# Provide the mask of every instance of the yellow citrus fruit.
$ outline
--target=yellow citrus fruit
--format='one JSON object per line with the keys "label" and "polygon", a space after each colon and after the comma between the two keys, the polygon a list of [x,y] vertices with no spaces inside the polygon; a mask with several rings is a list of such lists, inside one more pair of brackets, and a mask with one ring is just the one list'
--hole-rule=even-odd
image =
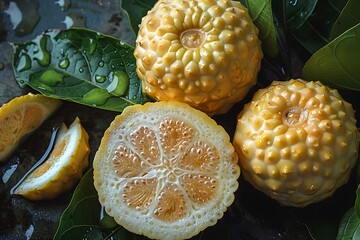
{"label": "yellow citrus fruit", "polygon": [[107,213],[114,218],[116,222],[132,232],[156,239],[183,239],[192,237],[207,227],[216,223],[223,215],[227,208],[234,201],[234,192],[238,187],[237,180],[240,174],[240,169],[237,163],[237,156],[226,131],[206,114],[189,106],[185,103],[160,101],[143,105],[136,105],[126,108],[122,114],[117,116],[105,133],[94,159],[94,185],[98,192],[100,203],[104,206]]}
{"label": "yellow citrus fruit", "polygon": [[211,115],[225,113],[237,102],[243,99],[251,88],[256,82],[263,54],[257,28],[253,23],[247,9],[239,1],[222,0],[171,1],[166,0],[159,0],[149,12],[142,19],[138,33],[134,55],[137,61],[137,73],[143,84],[143,90],[151,97],[157,100],[174,100],[184,102]]}
{"label": "yellow citrus fruit", "polygon": [[88,134],[82,126],[79,119],[77,117],[69,127],[69,128],[63,124],[59,130],[54,147],[46,161],[37,168],[15,189],[14,194],[22,195],[26,198],[32,200],[52,199],[58,196],[62,193],[74,187],[83,175],[83,171],[89,166],[89,155],[90,151]]}
{"label": "yellow citrus fruit", "polygon": [[0,161],[5,160],[8,155],[16,148],[23,138],[41,125],[61,104],[61,100],[49,98],[42,95],[29,93],[29,94],[17,97],[2,105],[0,109]]}
{"label": "yellow citrus fruit", "polygon": [[233,143],[239,155],[240,166],[245,178],[257,188],[272,198],[284,205],[303,207],[312,203],[318,202],[330,196],[341,186],[346,183],[357,160],[360,136],[356,126],[356,121],[352,106],[341,97],[337,90],[331,89],[318,82],[308,82],[298,79],[282,82],[275,82],[267,88],[261,89],[255,94],[251,102],[247,104],[239,115]]}

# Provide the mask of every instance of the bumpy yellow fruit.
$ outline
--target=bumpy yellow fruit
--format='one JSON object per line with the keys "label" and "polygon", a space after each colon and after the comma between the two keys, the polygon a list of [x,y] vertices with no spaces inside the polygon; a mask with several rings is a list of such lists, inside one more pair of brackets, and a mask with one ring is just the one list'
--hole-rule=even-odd
{"label": "bumpy yellow fruit", "polygon": [[260,40],[258,38],[258,30],[251,20],[246,8],[237,1],[223,0],[203,0],[193,1],[159,0],[142,20],[136,42],[136,48],[134,54],[136,58],[138,76],[142,79],[143,89],[149,96],[157,100],[175,100],[188,103],[188,104],[205,112],[210,115],[227,112],[235,103],[243,99],[250,89],[256,82],[261,60],[263,56]]}
{"label": "bumpy yellow fruit", "polygon": [[357,129],[352,106],[341,97],[337,91],[329,88],[318,82],[306,82],[300,79],[283,82],[274,82],[267,88],[259,90],[254,96],[252,101],[244,107],[243,111],[238,116],[237,126],[233,142],[239,157],[240,165],[243,171],[245,178],[257,188],[272,198],[284,205],[302,207],[322,200],[332,195],[334,191],[347,182],[351,171],[356,163],[359,149],[359,133]]}
{"label": "bumpy yellow fruit", "polygon": [[234,193],[238,187],[237,179],[240,174],[236,153],[225,130],[206,114],[183,103],[172,101],[160,101],[153,103],[149,103],[127,107],[122,114],[116,117],[104,134],[94,160],[94,185],[98,192],[99,200],[109,215],[114,217],[115,221],[130,231],[155,239],[189,239],[207,227],[215,224],[234,200]]}

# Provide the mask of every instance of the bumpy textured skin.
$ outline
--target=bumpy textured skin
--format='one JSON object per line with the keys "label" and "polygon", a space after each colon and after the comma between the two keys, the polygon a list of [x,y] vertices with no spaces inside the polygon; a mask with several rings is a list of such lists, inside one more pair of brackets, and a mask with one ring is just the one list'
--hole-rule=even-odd
{"label": "bumpy textured skin", "polygon": [[357,129],[352,106],[341,97],[337,91],[330,89],[319,82],[306,82],[300,79],[292,80],[284,82],[275,82],[267,88],[259,90],[254,96],[252,101],[245,106],[243,110],[238,116],[238,121],[233,143],[238,154],[241,168],[246,179],[258,189],[284,205],[302,207],[322,200],[332,195],[334,191],[347,182],[351,171],[356,163],[359,149],[359,133]]}
{"label": "bumpy textured skin", "polygon": [[224,113],[228,111],[235,103],[243,99],[251,87],[256,83],[262,57],[261,43],[258,37],[258,30],[251,20],[246,8],[237,1],[221,0],[180,1],[176,0],[159,0],[142,20],[136,42],[136,48],[134,54],[137,60],[137,73],[143,83],[143,90],[151,97],[157,100],[175,100],[188,103],[188,104],[205,112],[210,115]]}

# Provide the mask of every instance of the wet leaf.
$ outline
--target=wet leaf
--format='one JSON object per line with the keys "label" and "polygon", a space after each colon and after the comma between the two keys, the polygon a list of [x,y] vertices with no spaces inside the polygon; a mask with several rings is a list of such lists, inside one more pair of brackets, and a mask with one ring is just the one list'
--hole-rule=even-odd
{"label": "wet leaf", "polygon": [[246,0],[246,6],[249,10],[249,13],[254,23],[259,29],[259,37],[262,41],[262,46],[265,53],[271,57],[275,57],[278,53],[279,50],[277,44],[276,38],[276,34],[271,4],[271,0]]}
{"label": "wet leaf", "polygon": [[336,239],[337,240],[359,239],[360,239],[360,219],[354,208],[350,208],[345,214],[341,221]]}
{"label": "wet leaf", "polygon": [[360,70],[357,63],[359,63],[360,55],[360,24],[358,24],[347,31],[322,48],[311,57],[306,63],[303,70],[303,78],[309,81],[317,80],[335,88],[345,88],[360,91]]}
{"label": "wet leaf", "polygon": [[356,0],[349,0],[348,2],[342,10],[340,15],[337,19],[333,26],[330,39],[333,39],[341,34],[358,23],[360,22],[360,10],[359,12],[360,6],[360,1]]}
{"label": "wet leaf", "polygon": [[128,15],[131,26],[135,34],[137,34],[141,20],[153,6],[157,1],[155,0],[125,0],[127,1],[122,1],[121,6],[125,13]]}
{"label": "wet leaf", "polygon": [[291,0],[287,1],[284,1],[285,16],[287,25],[290,31],[294,31],[300,28],[307,20],[315,8],[316,5],[318,1],[316,0]]}
{"label": "wet leaf", "polygon": [[118,39],[85,29],[70,29],[68,30],[49,30],[45,32],[32,41],[23,43],[13,43],[13,66],[16,80],[22,88],[27,85],[46,96],[72,101],[86,105],[114,111],[121,111],[127,106],[139,103],[143,103],[149,100],[142,92],[141,82],[136,73],[136,62],[133,54],[134,48]]}

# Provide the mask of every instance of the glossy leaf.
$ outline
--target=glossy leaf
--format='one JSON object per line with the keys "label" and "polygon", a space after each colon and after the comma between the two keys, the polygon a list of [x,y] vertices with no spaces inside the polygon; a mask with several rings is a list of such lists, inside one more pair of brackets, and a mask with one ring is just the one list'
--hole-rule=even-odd
{"label": "glossy leaf", "polygon": [[[72,228],[87,225],[97,225],[99,221],[101,207],[98,201],[98,196],[96,191],[93,185],[93,172],[91,168],[89,171],[85,173],[75,190],[69,205],[62,214],[57,231],[53,239],[66,239],[61,236]],[[89,208],[92,211],[88,211]],[[89,228],[89,226],[84,227]]]}
{"label": "glossy leaf", "polygon": [[355,210],[357,214],[359,217],[360,219],[360,185],[358,185],[358,187],[356,191],[355,207]]}
{"label": "glossy leaf", "polygon": [[360,239],[360,219],[356,212],[354,208],[350,208],[345,214],[341,221],[336,239],[337,240]]}
{"label": "glossy leaf", "polygon": [[262,45],[263,51],[271,57],[275,57],[278,53],[279,50],[277,45],[276,34],[273,16],[271,5],[271,0],[246,0],[246,6],[249,10],[249,13],[254,23],[259,29],[259,37],[262,41]]}
{"label": "glossy leaf", "polygon": [[318,1],[316,0],[290,0],[288,1],[284,1],[285,3],[284,7],[285,11],[285,15],[287,26],[290,31],[294,31],[300,28],[307,20],[315,8],[316,5]]}
{"label": "glossy leaf", "polygon": [[121,4],[121,6],[123,10],[127,15],[129,19],[132,28],[135,34],[137,34],[142,19],[153,6],[157,1],[155,0],[123,0]]}
{"label": "glossy leaf", "polygon": [[133,53],[134,48],[118,39],[85,29],[70,29],[68,30],[49,30],[45,32],[32,41],[23,43],[13,43],[13,51],[14,55],[13,62],[15,77],[21,87],[27,85],[46,96],[72,101],[86,105],[114,111],[122,111],[125,107],[138,103],[143,103],[149,100],[142,92],[141,82],[136,73],[136,63]]}
{"label": "glossy leaf", "polygon": [[360,1],[358,0],[349,0],[348,2],[341,12],[340,16],[337,19],[333,26],[333,27],[330,38],[333,39],[341,34],[358,23],[360,23],[360,10],[359,12],[360,6]]}
{"label": "glossy leaf", "polygon": [[360,24],[358,24],[347,31],[314,54],[306,63],[303,69],[303,78],[309,81],[312,80],[318,80],[330,86],[337,88],[345,88],[360,91],[360,70],[359,66],[360,52]]}

